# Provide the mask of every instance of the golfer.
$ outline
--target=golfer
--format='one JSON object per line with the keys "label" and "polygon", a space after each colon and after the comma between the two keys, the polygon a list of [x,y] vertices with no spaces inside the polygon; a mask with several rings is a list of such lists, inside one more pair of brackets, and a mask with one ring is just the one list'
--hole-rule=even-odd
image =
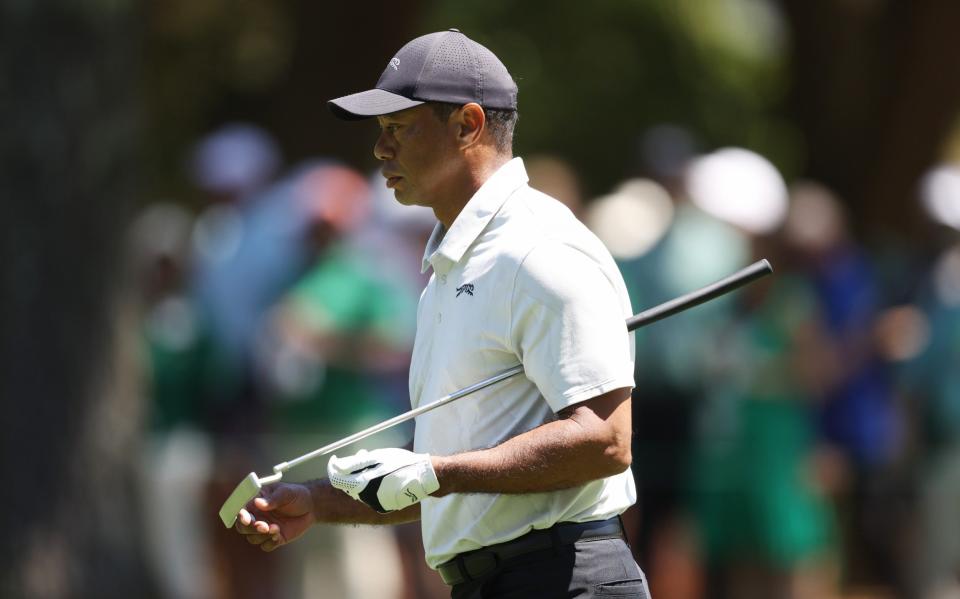
{"label": "golfer", "polygon": [[637,497],[630,466],[633,342],[623,323],[632,313],[623,279],[605,247],[559,202],[529,187],[523,162],[512,155],[513,130],[517,120],[517,86],[501,61],[486,48],[454,29],[415,38],[390,58],[375,88],[329,101],[333,113],[344,119],[377,118],[381,130],[373,150],[399,203],[431,207],[438,221],[424,253],[423,270],[434,270],[420,302],[408,388],[414,408],[522,362],[524,373],[417,418],[413,451],[391,447],[329,460],[327,480],[270,486],[241,513],[236,529],[267,552],[298,538],[315,523],[389,524],[420,520],[427,561],[452,588],[452,597],[649,597],[646,581],[625,540],[619,516]]}

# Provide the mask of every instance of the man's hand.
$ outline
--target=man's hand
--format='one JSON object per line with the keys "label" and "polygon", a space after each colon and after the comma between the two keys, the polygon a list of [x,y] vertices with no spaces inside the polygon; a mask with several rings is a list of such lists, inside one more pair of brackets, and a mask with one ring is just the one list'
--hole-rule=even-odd
{"label": "man's hand", "polygon": [[365,503],[382,514],[410,507],[440,488],[429,454],[418,454],[402,449],[391,448],[370,451],[362,450],[353,456],[342,458],[332,457],[328,464],[328,476],[332,486]]}
{"label": "man's hand", "polygon": [[260,546],[263,551],[269,552],[298,538],[315,523],[311,493],[308,487],[300,484],[277,483],[263,488],[260,496],[254,499],[246,508],[241,510],[235,528],[249,543]]}

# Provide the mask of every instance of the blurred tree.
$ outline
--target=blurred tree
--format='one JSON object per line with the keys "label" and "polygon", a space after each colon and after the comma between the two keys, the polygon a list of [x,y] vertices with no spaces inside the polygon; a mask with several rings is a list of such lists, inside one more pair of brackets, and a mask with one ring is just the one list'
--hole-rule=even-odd
{"label": "blurred tree", "polygon": [[321,154],[338,156],[361,167],[372,167],[373,128],[333,120],[324,107],[326,99],[372,86],[392,52],[414,36],[455,26],[495,50],[519,79],[522,117],[517,150],[525,154],[544,151],[563,154],[582,170],[592,193],[606,192],[617,180],[638,170],[638,138],[647,127],[667,121],[690,127],[710,145],[737,144],[762,152],[789,171],[796,163],[796,132],[774,110],[788,89],[778,13],[760,0],[677,0],[630,3],[604,1],[588,7],[575,0],[466,3],[449,0],[404,3],[402,10],[385,0],[359,5],[300,1],[253,3],[236,0],[151,2],[146,31],[144,91],[150,115],[148,136],[152,188],[174,191],[187,145],[204,131],[228,119],[252,119],[278,135],[289,159]]}
{"label": "blurred tree", "polygon": [[960,24],[960,3],[863,0],[648,0],[633,3],[602,0],[586,6],[578,0],[460,2],[456,0],[413,1],[399,6],[382,0],[359,5],[288,0],[280,2],[246,2],[242,0],[173,0],[147,3],[142,89],[148,115],[145,142],[149,188],[157,195],[185,192],[181,161],[192,140],[228,119],[253,120],[277,135],[290,161],[313,155],[337,156],[362,168],[372,167],[373,127],[335,121],[325,110],[324,100],[372,85],[392,52],[412,36],[455,26],[498,52],[520,82],[521,116],[516,145],[520,154],[547,152],[567,157],[583,175],[589,195],[605,193],[619,180],[642,170],[638,139],[652,125],[668,122],[690,129],[706,149],[737,144],[767,155],[790,179],[799,175],[815,177],[836,188],[850,204],[862,232],[918,221],[912,205],[904,221],[904,201],[909,198],[917,175],[935,158],[958,111],[960,53],[954,48],[953,33]]}
{"label": "blurred tree", "polygon": [[3,401],[2,466],[1,478],[6,483],[0,526],[6,533],[0,547],[0,595],[7,597],[152,597],[142,557],[135,492],[140,404],[129,366],[111,359],[132,348],[118,344],[115,294],[119,277],[120,242],[132,198],[132,184],[137,165],[134,152],[138,118],[134,91],[137,68],[135,4],[126,0],[28,2],[7,0],[0,2],[0,191],[2,198],[0,224],[0,397]]}
{"label": "blurred tree", "polygon": [[497,0],[477,4],[438,0],[425,10],[424,31],[456,26],[495,50],[507,62],[520,84],[521,119],[517,137],[520,153],[551,151],[567,156],[584,174],[591,192],[602,193],[636,166],[636,139],[649,125],[667,121],[685,126],[701,137],[707,149],[723,145],[741,145],[770,157],[789,179],[801,175],[819,179],[838,190],[850,206],[861,233],[892,231],[916,235],[920,212],[912,201],[916,179],[940,154],[960,110],[960,58],[955,35],[960,25],[960,2],[893,2],[877,0],[651,0],[643,2],[593,2],[588,9],[576,0],[521,3]]}
{"label": "blurred tree", "polygon": [[327,109],[325,100],[373,86],[392,52],[409,39],[420,10],[420,1],[410,0],[399,6],[385,0],[362,3],[331,3],[300,0],[253,2],[242,0],[173,0],[149,2],[143,31],[145,68],[142,79],[143,99],[147,115],[144,142],[148,187],[157,196],[172,194],[181,198],[191,190],[184,178],[184,159],[195,140],[228,120],[246,120],[262,126],[276,136],[291,164],[308,157],[327,156],[343,159],[361,168],[372,167],[374,128],[335,120]]}
{"label": "blurred tree", "polygon": [[918,236],[921,219],[914,197],[917,179],[938,158],[960,112],[960,52],[956,39],[960,26],[960,2],[898,2],[871,0],[782,0],[791,29],[793,81],[790,110],[805,136],[807,163],[803,173],[833,186],[850,204],[860,232],[894,232]]}
{"label": "blurred tree", "polygon": [[478,3],[438,0],[425,10],[424,31],[456,27],[498,53],[518,81],[521,119],[517,132],[518,153],[558,153],[571,161],[583,175],[591,194],[606,193],[617,181],[644,168],[639,159],[639,138],[650,126],[670,121],[693,130],[708,146],[741,145],[767,155],[789,173],[796,164],[796,132],[775,110],[786,93],[787,76],[778,13],[767,3],[754,0],[661,0],[641,2],[599,1],[587,6],[577,0],[556,0],[549,2],[514,2],[499,0]]}

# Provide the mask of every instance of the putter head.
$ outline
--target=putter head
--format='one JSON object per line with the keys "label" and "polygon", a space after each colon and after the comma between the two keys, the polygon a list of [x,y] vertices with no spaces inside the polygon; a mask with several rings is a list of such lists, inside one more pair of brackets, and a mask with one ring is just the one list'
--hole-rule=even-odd
{"label": "putter head", "polygon": [[239,512],[242,509],[257,496],[262,486],[261,481],[254,472],[252,472],[240,482],[221,507],[219,514],[221,520],[226,528],[232,528],[237,520]]}

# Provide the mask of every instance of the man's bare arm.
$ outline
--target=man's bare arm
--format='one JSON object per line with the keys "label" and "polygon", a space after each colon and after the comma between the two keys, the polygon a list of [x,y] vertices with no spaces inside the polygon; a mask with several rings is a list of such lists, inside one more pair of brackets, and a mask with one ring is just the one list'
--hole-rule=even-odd
{"label": "man's bare arm", "polygon": [[559,413],[559,419],[516,436],[493,448],[440,457],[435,455],[432,460],[441,488],[432,495],[440,496],[452,493],[527,493],[551,491],[578,486],[597,479],[623,472],[631,464],[631,439],[632,433],[630,388],[621,388],[567,408]]}

